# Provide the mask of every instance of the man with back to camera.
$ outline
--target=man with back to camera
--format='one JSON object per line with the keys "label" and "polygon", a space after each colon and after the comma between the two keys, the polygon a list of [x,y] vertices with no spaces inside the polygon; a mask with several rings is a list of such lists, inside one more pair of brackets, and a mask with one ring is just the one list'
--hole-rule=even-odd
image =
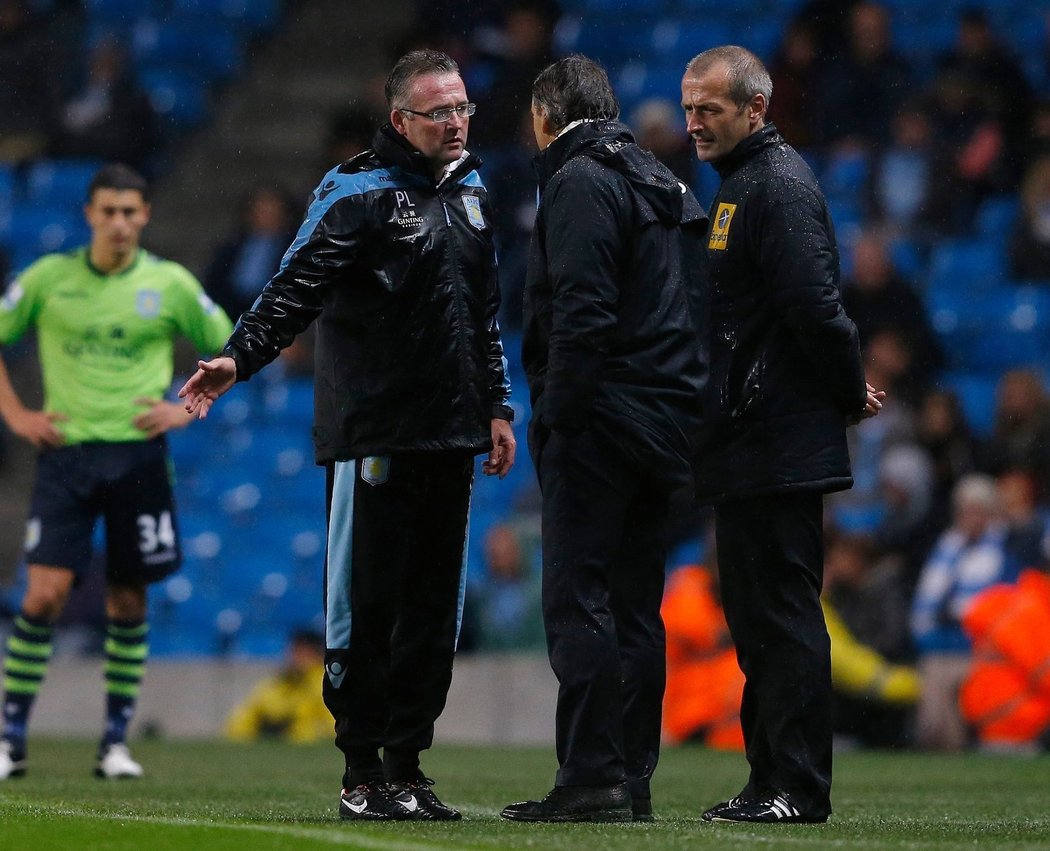
{"label": "man with back to camera", "polygon": [[162,400],[172,381],[174,337],[182,333],[202,352],[218,352],[232,325],[185,268],[140,249],[139,238],[151,215],[147,182],[129,167],[113,163],[97,171],[90,184],[84,213],[92,233],[88,247],[39,259],[16,278],[0,303],[0,344],[12,344],[31,326],[36,328],[45,395],[44,411],[25,409],[0,359],[0,413],[11,430],[40,450],[26,533],[27,587],[6,648],[4,664],[4,729],[0,742],[0,780],[25,773],[28,718],[51,656],[54,626],[75,586],[90,568],[93,528],[101,515],[106,525],[106,724],[99,748],[96,775],[107,778],[141,777],[143,771],[124,743],[134,711],[148,654],[147,587],[176,571],[181,561],[165,432],[187,426],[192,420],[179,404]]}
{"label": "man with back to camera", "polygon": [[740,794],[703,812],[704,820],[744,822],[824,822],[829,815],[832,760],[830,645],[819,600],[823,570],[822,494],[852,486],[845,426],[878,413],[884,394],[865,383],[857,331],[840,306],[838,250],[825,200],[809,167],[764,118],[773,91],[769,76],[759,59],[744,48],[727,46],[704,51],[689,62],[682,81],[682,104],[699,159],[713,164],[723,181],[713,203],[707,249],[711,281],[710,378],[705,398],[704,435],[695,468],[699,498],[716,503],[716,531],[720,584],[726,616],[746,680],[740,713],[751,776]]}
{"label": "man with back to camera", "polygon": [[418,755],[432,744],[434,724],[445,704],[462,613],[466,526],[475,454],[489,452],[482,472],[503,477],[513,465],[515,451],[506,367],[496,315],[500,302],[488,196],[476,169],[481,161],[465,150],[469,119],[474,112],[455,61],[441,52],[420,49],[401,56],[385,82],[391,121],[374,136],[373,148],[329,171],[313,194],[308,214],[278,269],[252,308],[241,317],[220,358],[205,362],[179,393],[203,419],[215,400],[240,380],[248,380],[317,319],[314,440],[317,460],[327,471],[326,642],[324,697],[335,720],[336,743],[346,758],[339,812],[345,820],[459,819],[461,813],[438,800],[420,767]]}
{"label": "man with back to camera", "polygon": [[637,146],[629,129],[617,121],[619,107],[604,68],[584,56],[570,56],[547,67],[536,80],[532,91],[540,198],[525,287],[523,356],[532,402],[529,441],[542,492],[542,605],[550,662],[559,682],[556,718],[556,747],[559,765],[554,788],[541,800],[511,804],[502,811],[503,818],[529,822],[653,820],[649,783],[658,761],[665,672],[664,626],[661,619],[669,498],[674,489],[687,486],[705,371],[690,307],[702,304],[705,216],[689,189],[651,155]]}

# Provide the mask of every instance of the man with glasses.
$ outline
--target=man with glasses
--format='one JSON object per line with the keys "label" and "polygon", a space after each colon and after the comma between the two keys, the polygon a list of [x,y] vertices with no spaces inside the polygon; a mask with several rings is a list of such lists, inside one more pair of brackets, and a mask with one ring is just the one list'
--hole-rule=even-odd
{"label": "man with glasses", "polygon": [[502,343],[495,316],[500,302],[488,196],[476,169],[480,161],[464,149],[472,112],[456,63],[444,53],[422,49],[402,56],[385,82],[391,121],[376,133],[371,149],[329,171],[313,194],[308,214],[277,271],[252,308],[241,317],[221,356],[201,366],[179,394],[202,419],[218,397],[265,366],[316,318],[318,322],[315,380],[315,457],[327,470],[326,641],[324,699],[335,720],[336,743],[346,758],[339,814],[347,820],[460,819],[460,814],[434,796],[418,758],[432,743],[435,722],[445,704],[462,612],[466,523],[476,453],[489,453],[482,472],[503,477],[513,465],[515,448]]}

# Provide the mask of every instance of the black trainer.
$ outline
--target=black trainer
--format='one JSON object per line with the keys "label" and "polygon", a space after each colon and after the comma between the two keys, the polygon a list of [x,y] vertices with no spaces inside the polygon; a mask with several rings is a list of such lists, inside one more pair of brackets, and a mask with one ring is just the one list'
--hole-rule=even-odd
{"label": "black trainer", "polygon": [[744,803],[744,799],[740,795],[730,798],[729,800],[718,803],[702,813],[701,818],[705,821],[711,821],[722,812],[726,810],[736,808]]}
{"label": "black trainer", "polygon": [[432,790],[435,781],[422,776],[415,780],[404,782],[391,782],[388,786],[392,799],[407,810],[414,820],[433,820],[448,821],[459,820],[463,817],[459,811],[443,803]]}
{"label": "black trainer", "polygon": [[804,814],[785,793],[780,793],[768,798],[742,803],[732,807],[726,807],[711,817],[708,821],[760,823],[823,823],[827,821],[828,814],[816,815]]}
{"label": "black trainer", "polygon": [[540,801],[532,800],[509,805],[502,810],[501,817],[510,820],[529,822],[628,822],[633,820],[632,801],[625,782],[611,786],[599,787],[577,786],[556,786]]}
{"label": "black trainer", "polygon": [[340,798],[339,811],[340,817],[345,820],[411,820],[415,815],[394,799],[386,784],[382,783],[366,783],[349,790],[342,790]]}

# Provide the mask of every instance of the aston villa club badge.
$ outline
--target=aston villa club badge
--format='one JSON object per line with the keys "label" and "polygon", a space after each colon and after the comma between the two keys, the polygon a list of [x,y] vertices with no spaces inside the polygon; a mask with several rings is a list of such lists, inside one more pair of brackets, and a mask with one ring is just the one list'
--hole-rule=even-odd
{"label": "aston villa club badge", "polygon": [[469,223],[477,229],[481,230],[485,228],[485,221],[482,214],[480,200],[477,196],[471,195],[464,195],[462,199]]}

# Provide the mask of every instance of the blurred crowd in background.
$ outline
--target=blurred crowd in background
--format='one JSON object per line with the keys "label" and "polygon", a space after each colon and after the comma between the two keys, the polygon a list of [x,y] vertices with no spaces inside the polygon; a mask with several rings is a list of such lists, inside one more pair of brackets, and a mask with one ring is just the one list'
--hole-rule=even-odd
{"label": "blurred crowd in background", "polygon": [[[557,56],[579,49],[606,64],[635,135],[709,204],[718,186],[714,170],[697,162],[685,132],[677,80],[691,55],[725,40],[751,47],[766,61],[774,81],[770,119],[811,164],[826,191],[842,247],[843,299],[862,336],[869,382],[889,392],[883,414],[852,431],[855,488],[827,499],[828,542],[824,598],[831,637],[841,742],[883,747],[1039,749],[1050,743],[1050,391],[1050,7],[1037,3],[886,0],[724,0],[512,0],[482,4],[459,0],[416,2],[414,25],[388,46],[390,64],[409,48],[444,49],[460,63],[469,96],[479,105],[468,138],[495,204],[508,356],[516,359],[525,261],[536,203],[529,93],[536,74]],[[175,167],[179,126],[140,36],[129,45],[104,27],[84,26],[97,2],[0,0],[0,185],[1,196],[42,162],[65,159],[123,160],[160,180]],[[670,667],[666,727],[669,739],[739,748],[739,675],[718,603],[717,555],[708,540],[706,514],[684,494],[677,508],[666,605]],[[540,650],[537,495],[525,458],[512,492],[480,489],[476,498],[472,573],[461,650]],[[198,273],[208,292],[234,317],[251,305],[290,241],[305,208],[299,190],[263,175],[246,190],[240,224]],[[379,74],[361,97],[330,117],[317,174],[365,149],[387,113]],[[31,259],[18,241],[17,216],[10,214],[0,242],[6,278]],[[242,47],[280,34],[282,3],[273,3],[271,17],[248,28]],[[287,357],[289,376],[309,376],[309,338]]]}

